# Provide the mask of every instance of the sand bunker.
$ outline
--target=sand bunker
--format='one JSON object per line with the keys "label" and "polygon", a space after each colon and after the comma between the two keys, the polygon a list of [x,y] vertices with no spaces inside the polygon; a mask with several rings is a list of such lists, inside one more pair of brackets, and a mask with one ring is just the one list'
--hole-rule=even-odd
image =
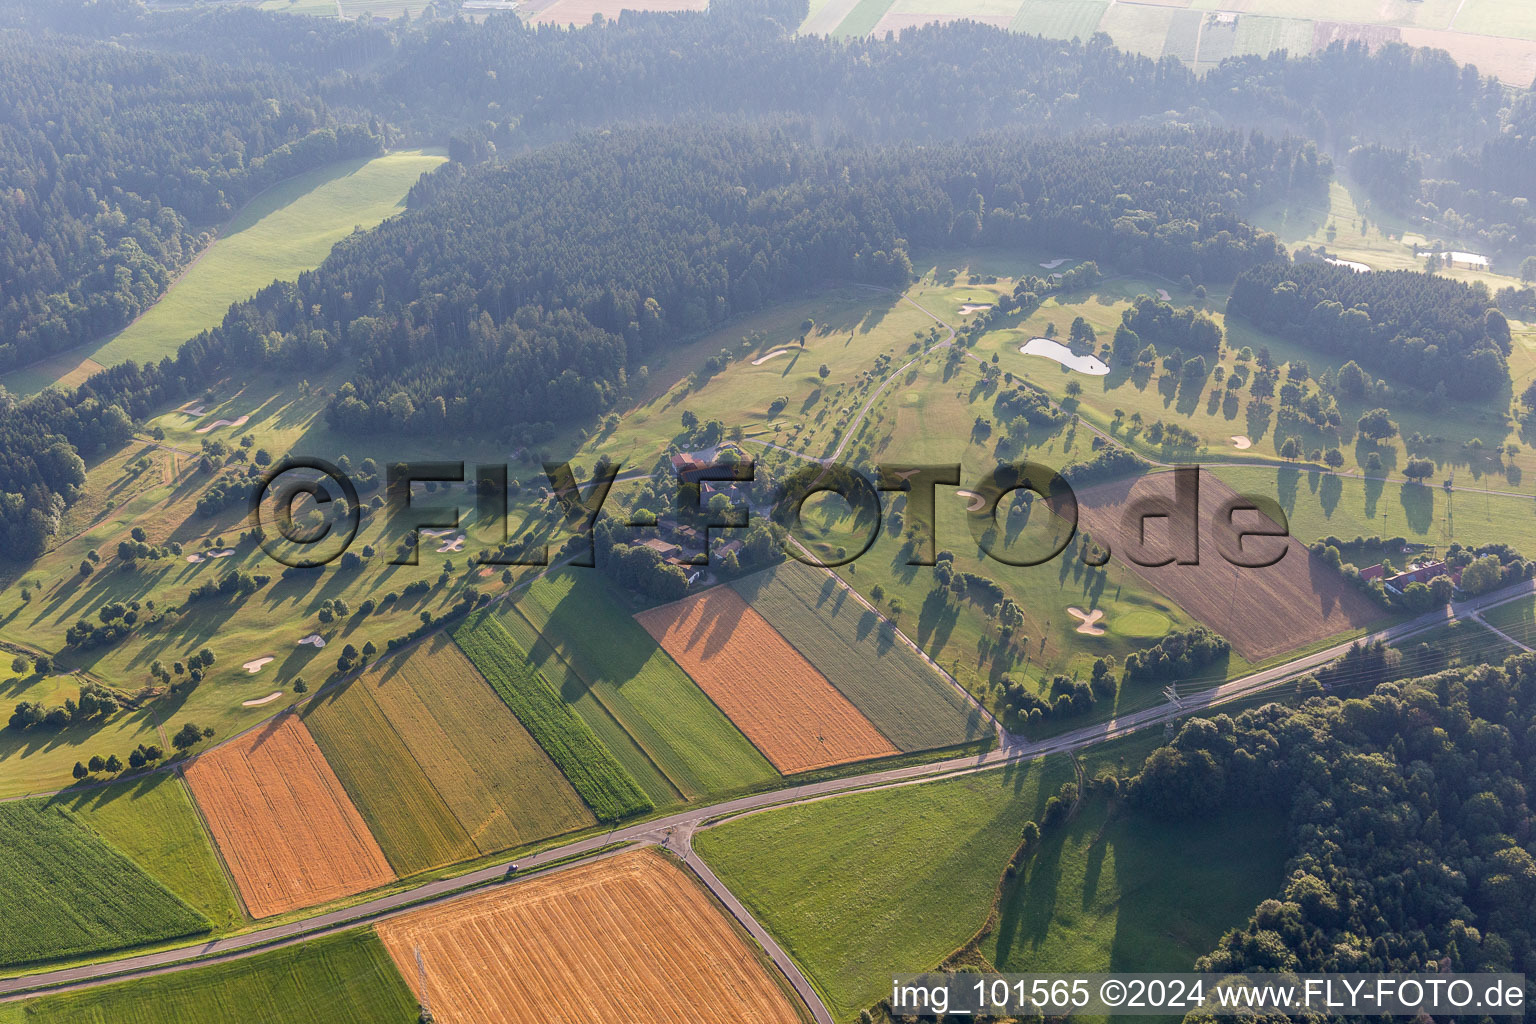
{"label": "sand bunker", "polygon": [[203,562],[209,559],[229,557],[236,553],[234,549],[217,549],[201,554],[190,554],[186,556],[186,562],[195,564]]}
{"label": "sand bunker", "polygon": [[298,645],[308,645],[313,646],[318,649],[323,648],[326,644],[325,639],[316,633],[305,637],[298,641]]}
{"label": "sand bunker", "polygon": [[1370,273],[1372,268],[1365,264],[1355,261],[1347,260],[1334,257],[1329,257],[1324,261],[1332,265],[1347,268],[1359,273]]}
{"label": "sand bunker", "polygon": [[200,434],[205,433],[220,427],[237,427],[243,425],[249,421],[250,416],[247,414],[232,420],[228,419],[219,419],[200,427],[196,428],[195,432]]}
{"label": "sand bunker", "polygon": [[1159,299],[1166,302],[1171,301],[1171,295],[1165,288],[1157,288],[1156,291]]}
{"label": "sand bunker", "polygon": [[966,510],[969,512],[976,512],[982,510],[986,505],[986,500],[984,496],[976,492],[963,489],[956,491],[957,496],[967,500],[967,506]]}
{"label": "sand bunker", "polygon": [[1034,338],[1021,347],[1020,351],[1027,355],[1036,355],[1051,359],[1075,371],[1090,375],[1104,376],[1109,374],[1110,369],[1105,363],[1093,356],[1080,356],[1073,354],[1069,348],[1049,339],[1043,338]]}
{"label": "sand bunker", "polygon": [[1105,634],[1105,629],[1099,625],[1104,616],[1103,609],[1094,609],[1090,612],[1086,612],[1076,606],[1067,608],[1068,613],[1081,620],[1076,628],[1076,633],[1092,636],[1100,636]]}
{"label": "sand bunker", "polygon": [[752,366],[760,365],[768,360],[797,350],[793,348],[784,347],[773,350],[750,361]]}
{"label": "sand bunker", "polygon": [[989,304],[984,304],[964,303],[959,308],[959,314],[963,316],[969,315],[976,312],[987,310],[993,307]]}
{"label": "sand bunker", "polygon": [[1230,438],[1235,448],[1239,450],[1246,450],[1252,447],[1252,441],[1247,436],[1241,435],[1235,435]]}
{"label": "sand bunker", "polygon": [[202,404],[185,406],[178,411],[191,416],[199,416],[204,415],[206,411]]}
{"label": "sand bunker", "polygon": [[263,656],[243,664],[242,667],[249,673],[254,674],[260,671],[262,667],[274,660],[274,656]]}
{"label": "sand bunker", "polygon": [[420,533],[422,536],[434,539],[451,535],[455,532],[455,528],[446,528],[442,529],[421,529]]}
{"label": "sand bunker", "polygon": [[1066,258],[1059,258],[1046,262],[1042,262],[1038,265],[1049,270],[1053,270],[1068,261]]}
{"label": "sand bunker", "polygon": [[186,556],[186,561],[189,563],[200,563],[205,560],[202,555],[194,553]]}
{"label": "sand bunker", "polygon": [[465,536],[461,534],[441,545],[436,549],[438,553],[442,553],[457,552],[463,550],[466,540]]}
{"label": "sand bunker", "polygon": [[242,706],[249,707],[256,707],[263,706],[276,700],[283,696],[284,691],[279,690],[272,693],[265,697],[242,701]]}

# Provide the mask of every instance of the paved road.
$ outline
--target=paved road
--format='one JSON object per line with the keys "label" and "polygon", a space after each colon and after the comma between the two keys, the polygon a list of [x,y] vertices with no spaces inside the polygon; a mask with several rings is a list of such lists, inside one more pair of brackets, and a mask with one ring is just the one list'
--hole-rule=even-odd
{"label": "paved road", "polygon": [[[521,880],[536,867],[593,854],[616,842],[655,842],[669,830],[687,836],[727,818],[767,808],[818,799],[856,789],[872,789],[970,773],[1085,748],[1128,733],[1247,697],[1294,679],[1345,653],[1352,640],[1183,698],[1178,705],[1159,705],[1037,742],[1006,733],[1004,745],[986,753],[823,781],[742,797],[621,828],[518,859]],[[180,948],[124,957],[116,960],[0,980],[0,1001],[48,987],[83,988],[112,979],[140,977],[183,969],[204,958],[228,959],[252,954],[257,949],[312,938],[398,914],[416,906],[452,898],[463,888],[491,883],[504,876],[505,863],[429,883],[315,917]],[[1459,603],[1366,636],[1363,640],[1399,640],[1535,591],[1536,581],[1526,581],[1494,593]],[[790,980],[805,978],[769,936],[765,948]],[[727,904],[745,925],[752,917],[733,899]],[[754,920],[748,927],[762,941],[766,934]],[[689,850],[689,867],[704,867]],[[712,889],[723,884],[700,872]],[[820,999],[806,998],[814,1012]]]}

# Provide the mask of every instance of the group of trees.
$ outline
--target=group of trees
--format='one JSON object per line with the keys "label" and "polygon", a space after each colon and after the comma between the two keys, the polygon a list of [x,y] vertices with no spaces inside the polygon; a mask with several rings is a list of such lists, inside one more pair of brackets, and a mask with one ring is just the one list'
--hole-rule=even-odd
{"label": "group of trees", "polygon": [[1188,630],[1171,632],[1149,648],[1127,655],[1124,667],[1124,680],[1129,683],[1164,682],[1190,678],[1226,658],[1230,652],[1230,644],[1225,638],[1203,626],[1196,626]]}
{"label": "group of trees", "polygon": [[1508,321],[1494,306],[1486,287],[1413,271],[1357,273],[1347,268],[1312,262],[1276,262],[1244,271],[1233,285],[1227,313],[1245,318],[1257,326],[1390,375],[1397,382],[1459,398],[1489,397],[1508,385],[1507,357],[1513,349]]}
{"label": "group of trees", "polygon": [[[1316,698],[1297,707],[1278,704],[1186,724],[1172,745],[1153,753],[1129,788],[1132,801],[1164,814],[1185,817],[1256,805],[1277,809],[1290,818],[1288,877],[1275,896],[1259,904],[1249,922],[1229,932],[1196,969],[1217,971],[1410,972],[1443,970],[1531,972],[1536,966],[1536,934],[1529,908],[1536,903],[1536,861],[1527,793],[1536,763],[1536,734],[1530,711],[1536,704],[1536,657],[1521,655],[1498,667],[1481,666],[1353,691],[1360,696]],[[1385,652],[1360,649],[1359,661],[1367,681],[1389,668]]]}
{"label": "group of trees", "polygon": [[20,732],[38,725],[58,729],[71,724],[103,720],[118,710],[120,703],[115,693],[98,682],[86,681],[80,685],[78,698],[66,698],[63,704],[49,707],[38,701],[22,701],[17,704],[9,720],[9,727]]}

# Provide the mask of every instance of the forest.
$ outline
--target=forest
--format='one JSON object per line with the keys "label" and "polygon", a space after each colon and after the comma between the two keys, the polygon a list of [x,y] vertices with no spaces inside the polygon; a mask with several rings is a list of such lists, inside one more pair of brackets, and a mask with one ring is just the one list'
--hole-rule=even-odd
{"label": "forest", "polygon": [[1536,863],[1530,854],[1532,813],[1527,794],[1536,778],[1536,736],[1528,711],[1536,700],[1536,657],[1523,655],[1494,666],[1453,670],[1409,681],[1390,681],[1395,650],[1358,648],[1343,679],[1371,689],[1356,696],[1315,697],[1296,707],[1277,703],[1184,726],[1171,746],[1155,751],[1127,790],[1133,802],[1171,816],[1199,816],[1223,807],[1280,806],[1289,814],[1291,850],[1285,887],[1198,963],[1197,970],[1334,972],[1509,971],[1530,973],[1536,966],[1536,939],[1529,910],[1536,902]]}
{"label": "forest", "polygon": [[1348,268],[1317,262],[1276,262],[1244,271],[1233,285],[1227,312],[1313,348],[1350,359],[1387,375],[1396,382],[1458,398],[1488,397],[1510,387],[1507,358],[1513,349],[1508,320],[1494,305],[1486,287],[1414,271],[1357,273]]}
{"label": "forest", "polygon": [[[0,539],[25,558],[41,550],[80,483],[79,463],[120,445],[139,421],[234,365],[350,358],[356,369],[327,412],[342,429],[433,430],[507,420],[488,393],[509,393],[517,408],[558,405],[574,416],[607,408],[659,348],[824,279],[896,285],[913,245],[1032,243],[1096,261],[1112,273],[1147,267],[1213,284],[1286,257],[1275,239],[1250,225],[1255,209],[1327,186],[1334,153],[1358,147],[1411,147],[1415,163],[1381,159],[1402,182],[1431,172],[1502,204],[1530,171],[1520,155],[1532,107],[1440,53],[1341,44],[1309,57],[1235,58],[1199,78],[1179,63],[1118,52],[1105,37],[1061,43],[965,22],[854,41],[795,35],[804,0],[723,0],[705,12],[638,15],[567,31],[506,16],[372,24],[287,18],[223,6],[152,12],[128,0],[0,1],[6,128],[0,134],[0,370],[114,331],[153,301],[238,205],[271,182],[323,161],[403,144],[445,144],[454,161],[413,189],[410,214],[342,243],[322,269],[234,308],[227,322],[154,367],[114,366],[77,389],[0,405]],[[1374,320],[1360,362],[1410,350],[1421,382],[1447,367],[1496,368],[1499,338],[1462,331],[1471,300],[1457,296],[1459,313],[1422,340],[1398,330],[1413,310]],[[1207,347],[1214,333],[1197,322],[1191,349]],[[1329,282],[1328,296],[1369,286]],[[1522,255],[1518,238],[1496,251]]]}

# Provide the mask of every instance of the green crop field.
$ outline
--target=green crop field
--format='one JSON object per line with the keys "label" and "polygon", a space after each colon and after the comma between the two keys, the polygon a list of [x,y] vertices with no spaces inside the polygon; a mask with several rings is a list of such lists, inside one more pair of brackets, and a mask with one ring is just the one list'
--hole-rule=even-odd
{"label": "green crop field", "polygon": [[202,1024],[237,1021],[241,1024],[416,1024],[420,1008],[372,930],[360,929],[237,960],[115,984],[0,1005],[0,1024]]}
{"label": "green crop field", "polygon": [[1312,51],[1313,26],[1310,21],[1300,19],[1243,14],[1237,21],[1236,53],[1266,56],[1278,50],[1284,50],[1291,54],[1299,55]]}
{"label": "green crop field", "polygon": [[303,712],[304,722],[398,876],[405,877],[425,869],[473,857],[476,847],[408,749],[403,739],[372,699],[361,677],[313,701]]}
{"label": "green crop field", "polygon": [[1163,45],[1163,55],[1177,57],[1182,63],[1191,64],[1195,62],[1202,32],[1202,23],[1204,16],[1202,12],[1189,10],[1175,10],[1169,22]]}
{"label": "green crop field", "polygon": [[207,932],[211,922],[98,837],[64,807],[44,799],[0,803],[0,921],[0,965],[8,966],[123,948]]}
{"label": "green crop field", "polygon": [[[67,358],[89,359],[106,366],[132,359],[142,363],[170,355],[189,338],[220,323],[231,304],[247,298],[275,280],[291,280],[322,262],[334,244],[357,227],[369,228],[403,209],[404,195],[420,175],[442,163],[445,157],[428,150],[412,150],[331,164],[284,181],[252,199],[155,305],[138,317],[134,323],[98,345],[72,351]],[[30,394],[52,383],[62,374],[51,363],[34,371],[22,370],[4,377],[4,385],[16,394]]]}
{"label": "green crop field", "polygon": [[[771,765],[617,601],[601,578],[592,571],[577,569],[538,580],[517,600],[513,614],[522,614],[548,643],[551,650],[571,668],[578,686],[583,684],[682,794],[690,798],[750,787],[778,777]],[[579,694],[560,687],[562,697],[580,710]],[[544,667],[538,652],[530,652],[536,666]]]}
{"label": "green crop field", "polygon": [[219,932],[243,925],[245,918],[186,787],[178,775],[158,773],[134,780],[57,796],[51,802],[71,813],[78,821],[210,921]]}
{"label": "green crop field", "polygon": [[452,634],[464,652],[558,766],[601,822],[611,822],[653,809],[653,804],[587,725],[561,699],[535,669],[502,624],[488,612],[480,612],[456,628]]}
{"label": "green crop field", "polygon": [[959,744],[986,737],[991,726],[953,687],[895,636],[833,576],[793,560],[771,570],[735,582],[735,588],[901,751],[914,751]]}
{"label": "green crop field", "polygon": [[549,758],[448,638],[440,635],[378,665],[338,693],[319,696],[305,712],[305,720],[356,803],[371,825],[397,873],[403,875],[474,855],[509,848],[591,824],[594,819]]}
{"label": "green crop field", "polygon": [[1286,853],[1284,822],[1277,813],[1249,808],[1218,816],[1173,822],[1122,810],[1111,813],[1104,797],[1086,800],[1070,823],[1049,831],[1004,892],[996,928],[981,948],[1000,971],[1011,972],[1123,971],[1176,971],[1192,969],[1194,959],[1210,951],[1226,929],[1243,924],[1258,903],[1280,890]]}
{"label": "green crop field", "polygon": [[529,661],[561,697],[591,729],[632,777],[656,807],[665,807],[685,800],[684,795],[598,699],[595,691],[514,606],[501,613],[501,622],[521,648],[528,652]]}
{"label": "green crop field", "polygon": [[832,35],[839,38],[866,36],[872,31],[892,5],[895,0],[859,0]]}
{"label": "green crop field", "polygon": [[1039,35],[1051,38],[1088,40],[1095,33],[1109,4],[1100,0],[1025,0],[1009,26],[1012,31]]}
{"label": "green crop field", "polygon": [[698,833],[695,848],[800,965],[839,1022],[850,1021],[889,990],[890,974],[928,970],[970,939],[987,917],[1001,872],[1017,846],[1023,823],[1038,816],[1046,799],[1074,775],[1068,761],[1055,759],[943,781],[840,797],[752,815]]}

